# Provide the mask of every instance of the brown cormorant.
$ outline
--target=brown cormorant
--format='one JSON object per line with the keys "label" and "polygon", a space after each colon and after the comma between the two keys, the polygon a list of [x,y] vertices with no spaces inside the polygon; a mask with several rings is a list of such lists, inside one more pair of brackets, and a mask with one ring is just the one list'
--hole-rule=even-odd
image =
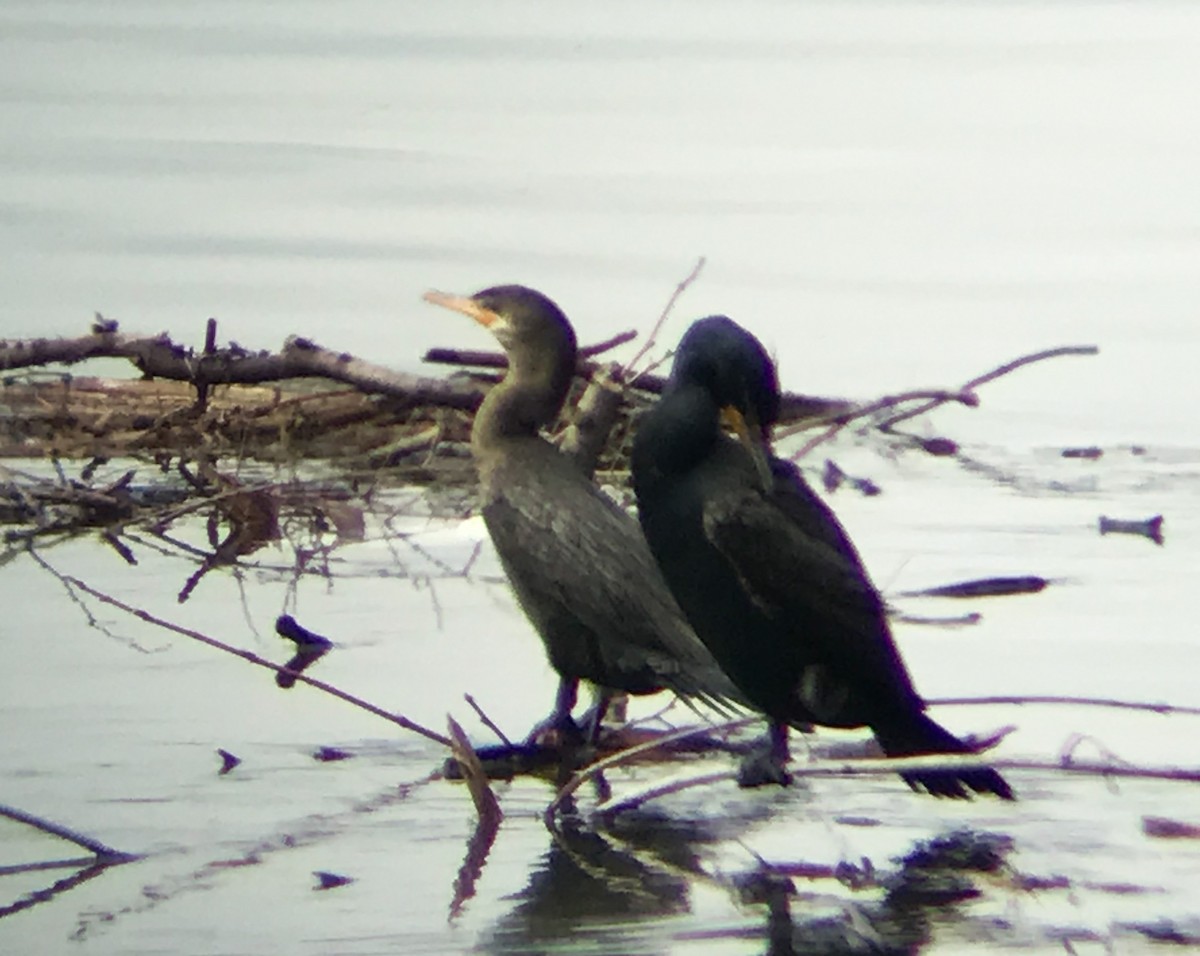
{"label": "brown cormorant", "polygon": [[[836,727],[869,726],[888,756],[971,752],[969,747],[931,719],[906,670],[889,629],[884,604],[841,524],[793,465],[770,453],[769,430],[779,414],[779,393],[775,368],[758,340],[727,317],[715,316],[695,322],[678,345],[667,391],[641,421],[634,442],[632,468],[641,524],[668,585],[701,639],[746,698],[772,722],[773,755],[780,768],[787,759],[787,727],[813,723]],[[909,785],[938,796],[969,797],[972,790],[1011,799],[1014,793],[997,771],[946,767],[902,773]],[[721,425],[729,426],[739,438],[728,437]]]}
{"label": "brown cormorant", "polygon": [[485,289],[469,297],[429,291],[425,300],[463,313],[489,329],[504,347],[509,363],[505,378],[490,391],[475,415],[470,441],[479,476],[481,512],[498,555],[521,606],[540,635],[560,681],[554,712],[542,727],[577,733],[571,714],[581,678],[598,685],[602,694],[591,730],[594,738],[609,691],[647,694],[667,688],[683,696],[718,700],[738,693],[693,632],[667,588],[635,520],[598,489],[578,464],[539,434],[556,420],[576,371],[576,336],[564,313],[546,295],[516,284]]}

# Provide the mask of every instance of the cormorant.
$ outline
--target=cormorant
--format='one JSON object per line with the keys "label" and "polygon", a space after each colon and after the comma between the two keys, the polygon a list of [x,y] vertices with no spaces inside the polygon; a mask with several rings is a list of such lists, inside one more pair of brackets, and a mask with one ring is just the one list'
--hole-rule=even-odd
{"label": "cormorant", "polygon": [[672,597],[635,521],[595,486],[579,466],[538,433],[556,420],[576,371],[576,335],[561,309],[545,295],[521,285],[488,288],[468,297],[430,291],[425,300],[463,313],[489,329],[507,352],[509,367],[504,379],[490,391],[475,416],[470,443],[479,474],[481,510],[497,553],[520,604],[542,638],[550,662],[561,678],[553,714],[539,728],[556,729],[573,736],[579,733],[571,716],[581,679],[597,684],[602,693],[590,732],[593,741],[611,691],[645,694],[668,688],[681,695],[715,702],[738,693],[696,636]]}
{"label": "cormorant", "polygon": [[[884,606],[851,541],[831,510],[810,488],[794,465],[770,454],[769,430],[779,413],[779,389],[774,365],[757,339],[724,315],[695,321],[678,345],[667,391],[642,419],[634,440],[632,468],[641,524],[668,585],[702,641],[748,700],[771,720],[774,759],[780,771],[787,758],[787,727],[813,723],[836,727],[869,726],[888,756],[971,752],[969,747],[931,719],[906,670],[889,629]],[[1013,799],[1012,789],[995,770],[944,767],[902,773],[909,786],[940,796],[969,797],[972,791]],[[724,433],[723,424],[734,430],[737,440]]]}

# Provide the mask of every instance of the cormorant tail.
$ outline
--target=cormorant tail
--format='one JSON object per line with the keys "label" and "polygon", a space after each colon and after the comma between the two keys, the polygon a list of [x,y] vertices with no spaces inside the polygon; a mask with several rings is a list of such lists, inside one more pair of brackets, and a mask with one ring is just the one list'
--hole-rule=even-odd
{"label": "cormorant tail", "polygon": [[[872,727],[876,737],[885,754],[892,757],[901,757],[934,754],[974,754],[972,749],[925,714],[918,711],[899,721],[888,720],[885,727]],[[902,772],[901,776],[912,789],[940,797],[970,799],[972,793],[991,794],[1006,800],[1015,800],[1015,794],[1003,777],[995,770],[987,767],[971,768],[949,766],[944,768],[932,768]]]}

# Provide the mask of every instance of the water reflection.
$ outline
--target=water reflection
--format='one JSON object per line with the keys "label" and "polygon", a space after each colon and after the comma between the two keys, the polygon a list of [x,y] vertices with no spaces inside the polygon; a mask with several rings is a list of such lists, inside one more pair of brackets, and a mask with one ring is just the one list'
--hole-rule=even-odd
{"label": "water reflection", "polygon": [[698,849],[723,837],[712,824],[640,814],[621,816],[605,829],[590,829],[576,818],[566,818],[532,873],[527,887],[514,897],[520,902],[482,940],[479,951],[497,954],[544,952],[548,946],[584,936],[593,942],[611,936],[628,953],[638,932],[633,924],[645,924],[647,936],[655,920],[690,912],[689,892],[692,880],[705,875]]}
{"label": "water reflection", "polygon": [[[970,926],[971,935],[1011,937],[1011,927],[995,924],[957,905],[983,897],[985,887],[1014,873],[1007,862],[1015,842],[1006,835],[964,828],[915,845],[884,872],[877,872],[870,860],[827,866],[804,863],[758,864],[731,878],[714,875],[711,864],[705,865],[705,848],[748,831],[748,819],[695,822],[641,813],[619,817],[593,829],[575,818],[565,822],[516,899],[518,903],[485,937],[477,951],[493,954],[538,953],[592,947],[604,952],[660,951],[665,937],[694,946],[732,940],[760,941],[766,956],[794,956],[798,954],[913,953],[940,933],[956,934],[956,926]],[[692,913],[692,891],[707,883],[728,894],[747,918],[698,931],[670,924],[672,917]]]}

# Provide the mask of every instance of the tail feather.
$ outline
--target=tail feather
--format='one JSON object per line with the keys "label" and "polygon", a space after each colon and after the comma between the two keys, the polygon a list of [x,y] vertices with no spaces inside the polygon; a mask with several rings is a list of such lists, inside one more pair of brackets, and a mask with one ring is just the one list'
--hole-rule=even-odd
{"label": "tail feather", "polygon": [[[923,713],[918,711],[898,721],[890,720],[872,728],[884,753],[893,757],[915,756],[931,754],[969,754],[975,751]],[[1003,777],[995,770],[987,767],[961,768],[948,766],[944,768],[935,767],[902,772],[901,776],[913,790],[926,792],[934,796],[969,800],[973,793],[994,795],[1004,800],[1015,800],[1015,794]]]}

